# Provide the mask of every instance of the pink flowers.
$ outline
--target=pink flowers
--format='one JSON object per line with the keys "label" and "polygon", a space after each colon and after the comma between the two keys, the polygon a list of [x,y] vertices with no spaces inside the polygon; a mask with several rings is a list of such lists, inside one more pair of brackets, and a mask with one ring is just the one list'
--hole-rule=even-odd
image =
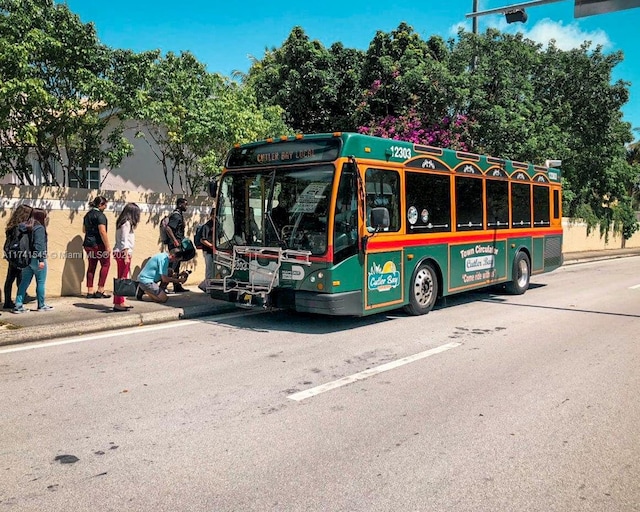
{"label": "pink flowers", "polygon": [[397,140],[402,140],[414,143],[466,151],[470,150],[467,143],[469,121],[466,116],[459,114],[452,116],[446,116],[439,122],[424,126],[422,120],[414,110],[410,110],[406,116],[386,116],[377,123],[373,123],[369,126],[362,126],[358,128],[358,133],[367,134]]}

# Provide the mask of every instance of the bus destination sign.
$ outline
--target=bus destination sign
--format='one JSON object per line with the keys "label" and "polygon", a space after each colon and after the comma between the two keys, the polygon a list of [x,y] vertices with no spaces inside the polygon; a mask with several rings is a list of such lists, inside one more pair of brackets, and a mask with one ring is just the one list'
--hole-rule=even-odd
{"label": "bus destination sign", "polygon": [[311,163],[335,160],[338,156],[341,143],[341,138],[329,138],[327,139],[301,140],[283,141],[271,143],[264,143],[237,147],[232,149],[228,156],[227,163],[227,168],[254,166],[286,165],[304,163]]}

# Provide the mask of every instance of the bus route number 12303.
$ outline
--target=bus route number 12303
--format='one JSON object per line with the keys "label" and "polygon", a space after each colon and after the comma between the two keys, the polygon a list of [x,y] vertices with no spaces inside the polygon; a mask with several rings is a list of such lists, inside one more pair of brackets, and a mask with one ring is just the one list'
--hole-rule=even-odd
{"label": "bus route number 12303", "polygon": [[390,148],[392,155],[392,157],[402,159],[408,159],[412,156],[410,148],[397,146],[391,146]]}

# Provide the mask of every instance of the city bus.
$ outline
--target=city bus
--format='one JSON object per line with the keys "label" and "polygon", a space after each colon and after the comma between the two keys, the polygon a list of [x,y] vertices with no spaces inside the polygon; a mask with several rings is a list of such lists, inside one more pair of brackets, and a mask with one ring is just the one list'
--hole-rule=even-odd
{"label": "city bus", "polygon": [[363,316],[400,308],[412,315],[428,314],[440,297],[500,284],[510,293],[523,294],[529,286],[531,276],[553,270],[562,265],[561,170],[552,168],[454,150],[358,134],[338,133],[287,136],[234,146],[227,156],[222,174],[209,188],[217,203],[214,236],[214,277],[206,282],[211,296],[245,305],[258,305],[326,315]]}

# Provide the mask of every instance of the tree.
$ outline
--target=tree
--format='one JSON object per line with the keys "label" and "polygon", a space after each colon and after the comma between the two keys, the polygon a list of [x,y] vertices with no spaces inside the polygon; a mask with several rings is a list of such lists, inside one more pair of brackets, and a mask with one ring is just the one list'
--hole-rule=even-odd
{"label": "tree", "polygon": [[[161,164],[166,182],[172,193],[195,193],[202,190],[206,178],[220,171],[226,151],[234,144],[289,132],[281,118],[282,110],[278,107],[258,108],[251,90],[216,74],[209,74],[204,66],[188,51],[177,55],[170,52],[164,57],[157,58],[144,72],[140,72],[139,98],[132,108],[132,114],[145,128],[151,140],[147,140]],[[144,137],[144,132],[140,130],[138,136]]]}
{"label": "tree", "polygon": [[252,65],[246,78],[246,82],[255,92],[259,105],[280,106],[285,110],[285,120],[294,130],[306,133],[356,129],[351,121],[349,113],[355,109],[360,95],[358,84],[363,55],[361,51],[344,48],[342,44],[336,43],[328,50],[318,41],[311,41],[301,27],[295,27],[281,47],[265,51],[264,58]]}
{"label": "tree", "polygon": [[[115,92],[107,76],[111,63],[111,51],[99,42],[92,24],[84,24],[63,4],[56,4],[51,0],[0,0],[0,75],[2,79],[0,98],[2,121],[0,128],[3,149],[0,155],[0,173],[15,172],[21,182],[31,184],[31,159],[34,154],[45,184],[66,185],[69,177],[73,176],[86,186],[86,170],[91,162],[106,161],[111,166],[117,166],[131,150],[131,144],[121,136],[121,125],[117,125],[110,133],[105,130],[110,118],[116,115]],[[57,180],[56,167],[62,168],[62,181]]]}
{"label": "tree", "polygon": [[454,118],[459,113],[454,110],[455,83],[448,70],[449,49],[440,37],[432,37],[426,42],[405,23],[401,23],[397,28],[389,33],[377,32],[367,50],[360,81],[364,96],[356,114],[358,124],[370,126],[390,116],[394,118],[407,115],[413,111],[419,118],[424,126],[440,124],[446,118]]}
{"label": "tree", "polygon": [[589,223],[590,227],[599,226],[601,233],[608,233],[610,228],[620,232],[622,224],[615,221],[615,208],[626,207],[628,194],[637,178],[637,174],[627,162],[625,145],[632,140],[630,125],[622,121],[621,107],[628,99],[628,83],[612,80],[613,69],[623,58],[621,51],[605,55],[599,46],[592,51],[587,41],[578,49],[563,52],[550,45],[543,55],[536,85],[536,93],[562,135],[565,148],[559,156],[563,161],[563,170],[570,199],[565,201],[565,214],[572,217],[593,218]]}

